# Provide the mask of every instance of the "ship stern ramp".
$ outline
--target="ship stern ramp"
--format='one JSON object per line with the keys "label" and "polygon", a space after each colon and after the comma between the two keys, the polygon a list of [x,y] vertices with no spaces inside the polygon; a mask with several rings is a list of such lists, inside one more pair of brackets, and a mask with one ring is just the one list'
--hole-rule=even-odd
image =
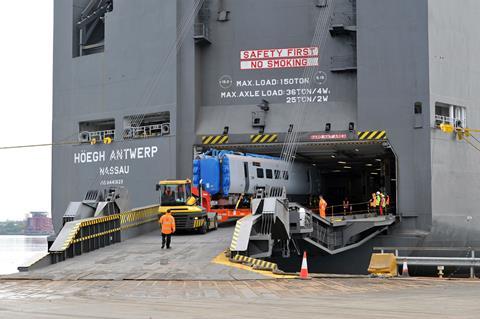
{"label": "ship stern ramp", "polygon": [[316,214],[308,212],[311,221],[312,231],[309,235],[303,238],[305,242],[330,255],[334,255],[356,248],[360,246],[389,229],[397,220],[395,216],[389,215],[378,216],[371,214],[367,214],[360,216],[346,216],[327,218],[323,218]]}
{"label": "ship stern ramp", "polygon": [[291,248],[299,254],[301,253],[300,244],[309,244],[317,249],[322,253],[333,255],[341,253],[358,247],[385,231],[396,222],[396,217],[392,215],[376,215],[370,214],[324,218],[297,203],[290,203],[284,198],[274,198],[254,199],[252,206],[255,210],[253,215],[245,217],[237,222],[230,249],[232,255],[242,255],[254,258],[270,258],[279,250],[284,258],[289,257]]}

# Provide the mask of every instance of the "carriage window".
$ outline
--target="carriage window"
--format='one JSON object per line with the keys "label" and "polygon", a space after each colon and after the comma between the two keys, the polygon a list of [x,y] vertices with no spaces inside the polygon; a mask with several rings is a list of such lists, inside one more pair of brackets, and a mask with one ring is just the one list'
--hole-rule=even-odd
{"label": "carriage window", "polygon": [[274,173],[275,179],[279,179],[281,178],[281,174],[280,170],[275,170]]}
{"label": "carriage window", "polygon": [[270,169],[266,169],[266,178],[269,179],[273,179],[273,171]]}
{"label": "carriage window", "polygon": [[264,170],[261,168],[257,168],[257,178],[264,178]]}

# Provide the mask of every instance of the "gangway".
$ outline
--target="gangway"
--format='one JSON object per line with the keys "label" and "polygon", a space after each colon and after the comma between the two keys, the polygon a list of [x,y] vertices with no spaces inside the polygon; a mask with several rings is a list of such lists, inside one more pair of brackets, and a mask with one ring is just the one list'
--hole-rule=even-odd
{"label": "gangway", "polygon": [[366,214],[323,218],[297,203],[288,202],[284,192],[281,197],[258,197],[252,200],[252,210],[253,214],[238,221],[235,230],[230,247],[231,255],[244,255],[255,258],[271,258],[275,249],[280,250],[283,257],[289,257],[291,247],[300,255],[298,245],[301,242],[310,244],[330,255],[338,254],[358,247],[385,231],[396,222],[396,217],[392,215],[386,215]]}

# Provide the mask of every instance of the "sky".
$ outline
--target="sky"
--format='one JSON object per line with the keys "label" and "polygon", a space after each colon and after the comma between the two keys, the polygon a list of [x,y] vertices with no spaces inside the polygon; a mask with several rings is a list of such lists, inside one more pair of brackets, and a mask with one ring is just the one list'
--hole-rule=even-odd
{"label": "sky", "polygon": [[[0,53],[0,116],[1,120],[0,137],[0,148],[5,146],[47,143],[51,143],[52,103],[53,8],[53,0],[21,0],[2,3],[2,19],[0,19],[0,37],[2,41]],[[51,207],[51,147],[19,149],[17,150],[0,150],[0,197],[1,201],[0,220],[21,220],[31,211],[45,211],[50,213]]]}

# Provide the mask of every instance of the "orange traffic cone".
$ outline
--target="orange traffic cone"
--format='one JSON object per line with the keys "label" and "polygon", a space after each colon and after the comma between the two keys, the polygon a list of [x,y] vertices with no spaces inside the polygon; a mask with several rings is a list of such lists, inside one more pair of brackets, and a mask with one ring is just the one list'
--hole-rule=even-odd
{"label": "orange traffic cone", "polygon": [[402,277],[409,277],[408,265],[406,261],[403,262],[402,271]]}
{"label": "orange traffic cone", "polygon": [[301,269],[300,274],[300,279],[310,279],[308,272],[307,258],[307,254],[308,253],[304,252]]}

